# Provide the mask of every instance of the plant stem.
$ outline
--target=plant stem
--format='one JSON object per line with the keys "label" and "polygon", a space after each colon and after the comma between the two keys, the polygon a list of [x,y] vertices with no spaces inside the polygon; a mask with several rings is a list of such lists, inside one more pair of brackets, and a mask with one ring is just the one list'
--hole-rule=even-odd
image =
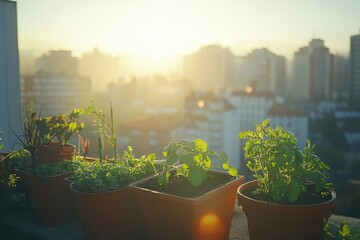
{"label": "plant stem", "polygon": [[114,128],[114,123],[113,110],[111,102],[110,103],[111,122],[111,130],[113,143],[114,147],[113,145],[114,160],[117,160],[117,145],[116,134]]}

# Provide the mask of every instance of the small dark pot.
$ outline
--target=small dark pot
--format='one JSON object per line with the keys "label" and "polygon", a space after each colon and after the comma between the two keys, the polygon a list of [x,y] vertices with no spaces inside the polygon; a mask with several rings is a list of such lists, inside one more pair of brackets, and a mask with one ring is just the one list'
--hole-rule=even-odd
{"label": "small dark pot", "polygon": [[27,187],[28,194],[30,201],[34,222],[42,226],[55,226],[64,223],[73,216],[74,210],[74,205],[71,196],[71,191],[69,186],[69,182],[64,179],[65,177],[70,176],[71,173],[66,173],[54,176],[44,176],[38,175],[25,171],[16,169],[16,171],[24,180]]}
{"label": "small dark pot", "polygon": [[295,240],[318,240],[323,238],[324,219],[328,219],[332,214],[335,207],[336,193],[331,191],[332,196],[331,200],[319,204],[301,205],[291,205],[270,203],[253,199],[243,194],[246,190],[257,187],[257,181],[255,180],[241,185],[238,189],[237,194],[238,203],[246,215],[247,219],[249,232],[251,240],[261,240],[265,239],[288,240],[290,239]]}
{"label": "small dark pot", "polygon": [[[140,213],[141,225],[145,228],[140,232],[144,233],[141,239],[165,240],[169,239],[180,240],[228,240],[229,234],[234,208],[236,196],[236,188],[244,181],[244,176],[238,176],[221,186],[195,198],[191,198],[181,197],[139,187],[139,185],[156,177],[154,176],[137,183],[130,187],[138,206]],[[214,170],[214,174],[226,174]]]}
{"label": "small dark pot", "polygon": [[38,154],[38,164],[47,163],[56,163],[65,160],[71,160],[74,158],[76,146],[72,144],[68,144],[68,143],[63,146],[60,143],[56,142],[52,142],[42,147]]}
{"label": "small dark pot", "polygon": [[133,205],[133,200],[131,196],[131,193],[127,187],[114,191],[95,193],[91,193],[81,192],[74,189],[72,183],[70,186],[74,196],[76,204],[76,214],[79,221],[82,225],[86,235],[86,239],[91,240],[100,240],[104,239],[108,240],[125,239],[136,239],[136,232],[135,228],[136,224],[135,219],[138,214]]}

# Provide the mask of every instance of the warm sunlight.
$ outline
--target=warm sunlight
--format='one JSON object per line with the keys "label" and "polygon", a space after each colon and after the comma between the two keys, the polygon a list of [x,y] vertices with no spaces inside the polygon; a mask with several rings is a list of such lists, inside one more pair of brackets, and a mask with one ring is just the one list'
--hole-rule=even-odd
{"label": "warm sunlight", "polygon": [[[20,50],[35,50],[39,52],[45,52],[51,49],[56,50],[63,49],[72,50],[78,57],[84,52],[88,52],[95,47],[114,55],[126,54],[136,56],[137,68],[159,70],[169,69],[169,65],[175,66],[170,60],[195,51],[204,45],[219,44],[232,49],[235,54],[247,54],[251,48],[267,47],[288,57],[292,57],[292,52],[300,45],[312,37],[314,30],[321,29],[322,38],[329,36],[328,45],[344,53],[342,45],[344,36],[348,36],[356,28],[348,13],[345,17],[337,10],[336,16],[326,20],[322,10],[316,13],[317,19],[307,19],[299,24],[297,20],[300,11],[307,11],[309,7],[306,3],[299,5],[292,3],[283,4],[284,8],[281,15],[277,14],[277,5],[263,0],[255,3],[229,0],[225,1],[173,1],[157,0],[151,1],[131,0],[117,1],[113,0],[99,1],[92,0],[84,1],[52,1],[36,0],[32,1],[18,0],[19,46]],[[302,26],[293,34],[288,34],[295,26]],[[333,19],[341,19],[344,26],[340,26],[340,22],[331,22]],[[329,27],[323,28],[322,19],[327,22]]]}

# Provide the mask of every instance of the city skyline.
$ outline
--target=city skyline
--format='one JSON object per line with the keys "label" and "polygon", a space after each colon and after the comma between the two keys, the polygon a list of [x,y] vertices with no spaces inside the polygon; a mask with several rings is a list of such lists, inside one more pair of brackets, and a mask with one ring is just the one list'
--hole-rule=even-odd
{"label": "city skyline", "polygon": [[17,0],[18,16],[19,50],[26,50],[32,49],[44,52],[50,49],[65,49],[72,50],[77,57],[84,52],[88,52],[95,47],[114,55],[125,54],[137,55],[144,65],[148,64],[157,67],[165,66],[169,59],[193,52],[202,46],[213,44],[218,44],[229,48],[237,55],[245,55],[253,49],[265,47],[271,51],[291,59],[295,51],[313,38],[322,38],[332,53],[348,55],[349,51],[349,37],[358,33],[360,25],[356,18],[357,11],[360,7],[360,2],[352,0],[346,2],[337,0],[325,1],[272,1],[258,0],[249,2],[228,0],[224,1],[169,1],[159,0],[148,2],[138,0],[132,1],[125,0],[121,1],[108,0],[104,1],[51,1],[37,0],[31,1]]}

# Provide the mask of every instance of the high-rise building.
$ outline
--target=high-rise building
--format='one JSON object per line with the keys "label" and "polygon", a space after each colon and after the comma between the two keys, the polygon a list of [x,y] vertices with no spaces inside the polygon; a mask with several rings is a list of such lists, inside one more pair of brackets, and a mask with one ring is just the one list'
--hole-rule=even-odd
{"label": "high-rise building", "polygon": [[332,96],[331,98],[335,100],[347,100],[349,97],[349,62],[348,58],[345,57],[340,55],[334,55],[333,58],[332,79],[331,87],[332,91]]}
{"label": "high-rise building", "polygon": [[302,101],[317,101],[331,98],[332,69],[332,56],[328,48],[324,45],[324,41],[320,39],[314,39],[310,41],[309,46],[300,48],[294,55],[294,67],[293,71],[294,77],[291,92],[291,96],[293,100]]}
{"label": "high-rise building", "polygon": [[235,80],[233,84],[233,88],[239,90],[244,90],[248,86],[250,86],[258,91],[270,91],[274,93],[278,96],[285,96],[285,84],[286,66],[286,62],[285,57],[276,54],[271,52],[265,48],[260,49],[256,49],[251,52],[247,56],[236,59],[236,71]]}
{"label": "high-rise building", "polygon": [[350,56],[350,84],[349,88],[350,96],[350,105],[353,107],[360,108],[360,34],[351,37]]}
{"label": "high-rise building", "polygon": [[96,92],[102,91],[104,92],[108,89],[108,85],[112,82],[116,82],[119,76],[118,58],[114,57],[109,54],[103,53],[96,48],[90,53],[85,53],[79,60],[79,74],[83,76],[90,76],[92,83],[92,90]]}
{"label": "high-rise building", "polygon": [[240,129],[237,120],[235,108],[225,99],[220,97],[213,92],[193,92],[185,99],[185,113],[184,126],[172,132],[172,138],[179,139],[192,139],[201,138],[205,140],[213,150],[226,152],[229,158],[229,162],[233,165],[238,168],[240,167],[240,149],[237,138],[238,133]]}
{"label": "high-rise building", "polygon": [[57,76],[67,76],[74,75],[78,74],[78,59],[72,56],[71,51],[63,50],[53,50],[48,53],[44,54],[40,57],[36,59],[36,72],[38,75]]}
{"label": "high-rise building", "polygon": [[246,166],[243,157],[242,150],[245,144],[244,140],[239,141],[238,134],[241,131],[253,130],[255,124],[261,123],[264,119],[271,119],[271,124],[275,126],[279,125],[294,133],[299,140],[298,147],[304,147],[308,132],[308,117],[305,113],[294,110],[282,104],[275,103],[275,94],[269,91],[260,92],[252,91],[221,91],[216,93],[212,92],[193,92],[187,98],[185,102],[185,107],[184,126],[173,131],[172,137],[176,139],[194,139],[200,137],[204,139],[215,151],[224,151],[228,154],[230,163],[240,169]]}
{"label": "high-rise building", "polygon": [[183,70],[184,76],[189,82],[193,90],[202,90],[221,89],[231,87],[234,76],[234,56],[231,51],[227,48],[223,48],[218,45],[211,45],[203,47],[193,54],[187,55],[184,58],[184,68]]}
{"label": "high-rise building", "polygon": [[25,107],[31,102],[33,102],[36,110],[40,112],[43,116],[56,115],[60,113],[66,113],[76,107],[85,106],[90,103],[91,82],[88,77],[79,76],[77,59],[73,57],[70,51],[51,51],[47,54],[44,54],[36,60],[36,75],[25,75],[21,77],[22,100]]}
{"label": "high-rise building", "polygon": [[21,104],[19,66],[19,60],[17,28],[17,6],[15,2],[4,0],[0,0],[0,14],[1,18],[0,23],[0,113],[0,127],[3,132],[1,138],[5,148],[1,151],[9,151],[17,141],[16,137],[12,132],[12,130],[21,135],[22,124],[21,121]]}

